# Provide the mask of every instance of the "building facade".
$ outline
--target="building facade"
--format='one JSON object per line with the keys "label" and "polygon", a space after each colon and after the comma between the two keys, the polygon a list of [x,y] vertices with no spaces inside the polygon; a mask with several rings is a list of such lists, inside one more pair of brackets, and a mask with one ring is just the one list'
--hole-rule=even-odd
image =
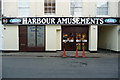
{"label": "building facade", "polygon": [[[108,49],[113,51],[118,52],[120,51],[120,25],[116,24],[110,24],[104,25],[96,24],[77,24],[77,25],[69,23],[65,24],[35,24],[36,22],[35,21],[31,22],[31,20],[27,21],[26,23],[24,19],[24,25],[4,25],[3,36],[4,34],[3,45],[3,51],[54,51],[63,50],[64,48],[69,51],[75,51],[76,49],[81,50],[85,49],[86,50],[90,51],[94,51],[96,52],[99,48],[104,49]],[[84,22],[83,18],[88,18],[92,17],[91,19],[92,23],[94,23],[93,19],[97,19],[100,17],[104,18],[109,17],[118,17],[120,16],[119,11],[119,0],[114,1],[110,0],[96,1],[98,0],[33,0],[14,0],[12,1],[8,0],[4,0],[3,3],[3,13],[4,17],[9,17],[7,18],[15,17],[24,18],[24,17],[28,18],[27,20],[30,18],[35,17],[39,23],[40,21],[40,20],[36,18],[43,18],[41,17],[48,18],[58,18],[67,17],[68,21],[72,16],[72,20],[76,17],[75,19],[81,16],[80,20]],[[41,21],[42,22],[49,21],[52,19],[48,20],[50,19]],[[33,23],[33,24],[29,24],[27,23]]]}

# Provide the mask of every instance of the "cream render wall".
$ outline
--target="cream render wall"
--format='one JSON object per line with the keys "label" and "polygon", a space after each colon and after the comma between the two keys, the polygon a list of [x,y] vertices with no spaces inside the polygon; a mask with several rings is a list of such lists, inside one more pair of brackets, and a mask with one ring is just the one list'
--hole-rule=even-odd
{"label": "cream render wall", "polygon": [[[10,17],[14,17],[18,16],[18,0],[2,0],[4,1],[3,4],[4,9],[3,11],[5,16]],[[30,0],[30,16],[33,17],[46,16],[48,16],[44,14],[44,0]],[[59,16],[63,17],[61,16],[67,16],[65,17],[70,16],[71,16],[70,13],[70,1],[72,0],[56,0],[56,14],[51,16]],[[97,7],[96,1],[98,0],[83,0],[83,4],[82,17],[94,17],[99,15],[96,15],[96,5]],[[109,15],[107,16],[112,17],[117,17],[118,15],[118,1],[120,0],[116,0],[112,1],[114,0],[109,0]]]}
{"label": "cream render wall", "polygon": [[30,16],[35,17],[39,17],[44,15],[44,0],[30,0]]}
{"label": "cream render wall", "polygon": [[[19,17],[18,13],[19,15],[18,10],[18,0],[3,0],[3,9],[4,7],[3,12],[4,16],[9,17],[17,17],[15,16]],[[43,16],[44,14],[44,0],[30,0],[30,15],[28,16],[33,17]]]}
{"label": "cream render wall", "polygon": [[[70,4],[71,0],[56,0],[56,15],[54,16],[61,16],[61,17],[66,16],[69,17],[67,16],[71,16],[70,9]],[[94,1],[87,0],[83,1],[83,4],[82,15],[78,16],[81,17],[95,17],[96,13],[96,4],[95,3],[97,2]]]}
{"label": "cream render wall", "polygon": [[38,14],[35,13],[37,12],[36,7],[37,6],[36,2],[31,2],[30,5],[30,14],[29,15],[34,17]]}
{"label": "cream render wall", "polygon": [[118,27],[117,26],[113,26],[107,25],[109,26],[99,26],[99,48],[113,50],[114,51],[118,51],[118,43],[119,45],[118,40]]}
{"label": "cream render wall", "polygon": [[3,26],[0,20],[0,52],[2,50],[3,46]]}
{"label": "cream render wall", "polygon": [[[46,25],[46,35],[45,36],[46,36],[46,48],[45,48],[45,51],[56,51],[56,50],[61,50],[61,26],[58,25]],[[56,38],[59,37],[59,39]],[[59,31],[59,32],[58,32]],[[58,33],[58,34],[57,34]],[[58,36],[57,36],[58,35]],[[57,44],[56,44],[57,43]]]}
{"label": "cream render wall", "polygon": [[[89,7],[89,2],[85,2],[83,3],[83,7],[82,11],[83,9],[82,16],[89,16],[90,15],[89,12],[90,12]],[[87,12],[87,13],[86,14],[86,12]]]}
{"label": "cream render wall", "polygon": [[3,50],[10,50],[14,51],[12,50],[18,51],[19,49],[19,35],[18,26],[4,26],[3,36],[4,34],[3,41],[4,39],[3,43],[4,41],[3,46]]}
{"label": "cream render wall", "polygon": [[18,10],[17,6],[18,6],[17,0],[9,1],[11,0],[2,0],[4,1],[3,4],[3,12],[4,16],[9,17],[13,17],[18,16]]}
{"label": "cream render wall", "polygon": [[56,0],[56,15],[54,16],[70,16],[70,0]]}
{"label": "cream render wall", "polygon": [[118,1],[110,1],[109,4],[109,10],[108,8],[109,12],[108,13],[110,14],[107,14],[111,17],[118,17]]}
{"label": "cream render wall", "polygon": [[118,7],[118,17],[120,17],[120,2],[119,0]]}
{"label": "cream render wall", "polygon": [[[97,6],[97,1],[95,0],[83,0],[83,4],[82,15],[78,16],[81,17],[96,17],[94,16],[106,17],[106,15],[101,16],[96,14],[97,10],[96,12]],[[63,0],[65,1],[60,0],[56,0],[56,16],[71,16],[70,11],[70,1],[72,0]],[[109,13],[107,16],[108,17],[117,17],[118,15],[118,1],[120,0],[113,0],[115,1],[109,0],[108,0],[109,2],[109,11],[108,9]]]}
{"label": "cream render wall", "polygon": [[118,25],[118,50],[120,53],[120,25]]}
{"label": "cream render wall", "polygon": [[83,11],[82,16],[85,17],[95,17],[96,15],[96,2],[95,1],[85,0],[86,1],[83,0]]}

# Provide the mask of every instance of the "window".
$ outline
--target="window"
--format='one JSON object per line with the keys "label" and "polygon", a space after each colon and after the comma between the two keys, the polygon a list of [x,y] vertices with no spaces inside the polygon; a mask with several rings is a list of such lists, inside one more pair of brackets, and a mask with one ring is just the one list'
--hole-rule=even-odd
{"label": "window", "polygon": [[44,11],[45,15],[54,15],[55,13],[55,0],[43,0],[45,1],[44,4]]}
{"label": "window", "polygon": [[74,16],[78,16],[82,15],[82,0],[71,0],[71,15]]}
{"label": "window", "polygon": [[28,47],[44,47],[44,26],[28,26],[28,31],[27,29],[28,33]]}
{"label": "window", "polygon": [[98,0],[97,5],[97,15],[108,15],[108,1],[106,0],[102,1],[99,2]]}
{"label": "window", "polygon": [[18,15],[24,17],[29,16],[30,10],[29,12],[30,8],[30,1],[28,0],[19,0],[18,7]]}

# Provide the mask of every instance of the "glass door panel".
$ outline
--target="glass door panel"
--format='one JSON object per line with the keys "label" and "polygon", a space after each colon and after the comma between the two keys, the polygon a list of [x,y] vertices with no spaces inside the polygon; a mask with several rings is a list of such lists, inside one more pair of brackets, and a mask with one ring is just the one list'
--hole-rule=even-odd
{"label": "glass door panel", "polygon": [[37,47],[44,47],[44,26],[37,26]]}
{"label": "glass door panel", "polygon": [[28,47],[44,47],[44,26],[28,26]]}
{"label": "glass door panel", "polygon": [[76,43],[76,48],[77,50],[81,50],[81,43]]}
{"label": "glass door panel", "polygon": [[74,33],[71,33],[67,32],[69,33],[63,33],[63,49],[70,50],[74,50],[76,46],[75,42],[74,38],[75,39]]}
{"label": "glass door panel", "polygon": [[81,42],[81,33],[76,33],[76,42]]}
{"label": "glass door panel", "polygon": [[69,42],[74,42],[74,33],[69,33]]}
{"label": "glass door panel", "polygon": [[88,42],[87,37],[87,33],[82,33],[82,50],[87,50],[87,45],[88,47],[87,42]]}
{"label": "glass door panel", "polygon": [[87,50],[87,43],[82,43],[82,50]]}
{"label": "glass door panel", "polygon": [[69,38],[68,33],[63,33],[63,43],[64,43],[68,42]]}
{"label": "glass door panel", "polygon": [[88,34],[84,33],[82,35],[82,42],[87,42],[87,35]]}
{"label": "glass door panel", "polygon": [[63,33],[63,41],[64,43],[69,42],[74,42],[74,33]]}
{"label": "glass door panel", "polygon": [[35,26],[28,26],[28,47],[35,47],[35,33],[36,31]]}

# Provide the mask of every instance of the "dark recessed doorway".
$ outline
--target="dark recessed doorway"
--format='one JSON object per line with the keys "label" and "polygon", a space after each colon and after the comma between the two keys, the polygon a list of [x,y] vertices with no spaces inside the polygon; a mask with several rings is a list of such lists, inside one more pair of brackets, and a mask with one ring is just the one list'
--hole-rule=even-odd
{"label": "dark recessed doorway", "polygon": [[66,50],[71,51],[75,51],[76,49],[80,51],[84,49],[84,50],[88,50],[88,35],[89,33],[88,32],[89,26],[83,26],[73,25],[75,26],[71,25],[66,25],[68,26],[62,26],[62,51],[65,47]]}

